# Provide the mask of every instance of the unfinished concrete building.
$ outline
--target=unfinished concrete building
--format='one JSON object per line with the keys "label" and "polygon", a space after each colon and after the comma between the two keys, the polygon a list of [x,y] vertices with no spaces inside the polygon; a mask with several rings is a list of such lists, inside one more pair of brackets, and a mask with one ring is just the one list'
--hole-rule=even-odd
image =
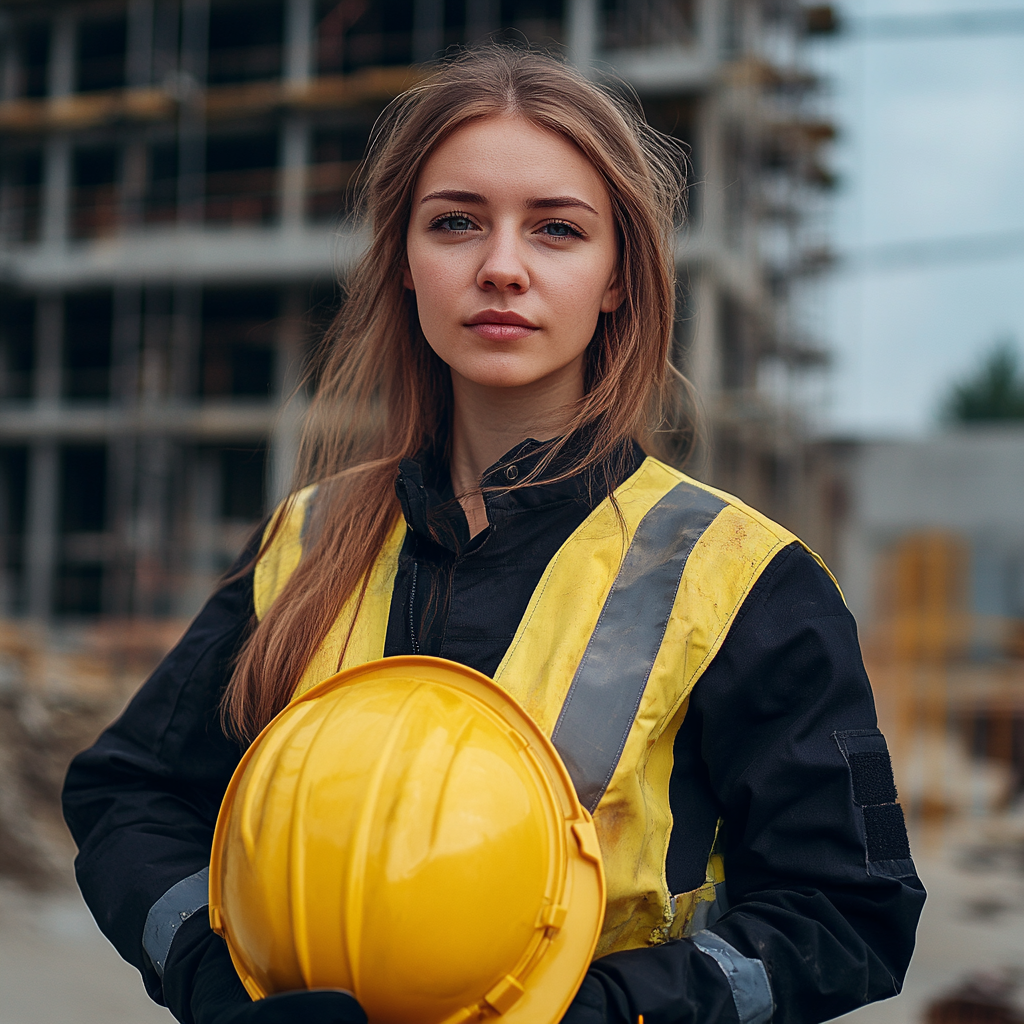
{"label": "unfinished concrete building", "polygon": [[798,63],[804,16],[789,0],[149,0],[1,0],[0,25],[0,614],[34,617],[184,615],[193,612],[259,517],[286,489],[295,440],[294,417],[278,416],[282,400],[294,387],[309,343],[337,301],[334,283],[357,248],[345,220],[346,189],[377,114],[415,76],[410,66],[437,58],[448,47],[502,33],[563,49],[582,66],[611,68],[637,90],[654,125],[687,141],[692,151],[691,222],[678,241],[684,314],[679,326],[679,347],[706,406],[709,440],[703,474],[802,531],[813,533],[801,413],[787,385],[817,358],[792,316],[791,289],[822,252],[811,212],[828,177],[818,154],[831,129],[808,114],[813,83]]}

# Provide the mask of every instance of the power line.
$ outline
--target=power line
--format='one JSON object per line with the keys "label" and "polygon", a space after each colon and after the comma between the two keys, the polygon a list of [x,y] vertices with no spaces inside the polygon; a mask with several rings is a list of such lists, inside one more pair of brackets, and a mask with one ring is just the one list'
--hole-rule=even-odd
{"label": "power line", "polygon": [[1024,256],[1024,229],[1015,231],[927,240],[879,244],[848,252],[840,256],[837,262],[839,269],[869,270],[913,268],[947,264],[981,262]]}

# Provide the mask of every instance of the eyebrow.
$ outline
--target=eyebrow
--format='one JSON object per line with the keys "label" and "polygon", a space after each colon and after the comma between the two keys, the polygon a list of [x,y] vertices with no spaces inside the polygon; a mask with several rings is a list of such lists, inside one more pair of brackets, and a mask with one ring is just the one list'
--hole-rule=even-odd
{"label": "eyebrow", "polygon": [[[584,209],[598,216],[600,214],[589,204],[578,198],[571,196],[555,196],[529,199],[526,203],[527,209],[577,208]],[[429,193],[421,199],[421,204],[432,200],[441,199],[458,203],[486,205],[488,200],[482,195],[471,191],[442,189]]]}
{"label": "eyebrow", "polygon": [[559,196],[555,197],[530,199],[526,204],[529,209],[570,208],[579,208],[587,210],[593,214],[598,215],[597,211],[587,203],[580,199],[570,196]]}

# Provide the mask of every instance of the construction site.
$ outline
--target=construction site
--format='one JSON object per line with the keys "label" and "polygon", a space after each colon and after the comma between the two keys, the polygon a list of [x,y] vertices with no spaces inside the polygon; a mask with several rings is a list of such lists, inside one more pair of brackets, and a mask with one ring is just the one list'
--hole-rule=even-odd
{"label": "construction site", "polygon": [[[961,812],[997,813],[1013,806],[1024,778],[1024,610],[1005,609],[980,645],[969,595],[969,539],[913,522],[883,536],[868,553],[847,544],[856,474],[847,450],[815,442],[805,394],[828,360],[806,317],[806,293],[828,264],[829,144],[836,134],[802,54],[807,34],[835,28],[827,8],[806,9],[790,0],[387,0],[1,0],[0,22],[0,875],[39,891],[66,884],[72,851],[56,801],[67,760],[113,717],[200,606],[260,520],[288,493],[308,357],[339,306],[345,274],[364,241],[350,220],[353,182],[375,120],[389,101],[457,48],[492,39],[550,49],[597,77],[613,75],[639,97],[651,125],[685,142],[689,155],[688,219],[678,232],[679,311],[675,355],[703,402],[703,434],[688,471],[748,502],[807,540],[838,570],[871,575],[862,588],[866,652],[905,807],[914,821],[939,826]],[[27,1003],[3,1024],[56,1019]],[[129,1021],[119,1011],[67,1019]]]}
{"label": "construction site", "polygon": [[[54,686],[81,694],[83,678],[124,676],[124,687],[138,685],[139,660],[154,659],[209,593],[256,523],[289,489],[305,359],[340,301],[339,284],[362,243],[350,220],[352,180],[375,120],[388,101],[458,47],[494,39],[549,49],[635,90],[654,126],[684,141],[690,154],[689,222],[680,230],[678,359],[699,391],[706,410],[705,439],[694,469],[803,533],[821,533],[827,514],[793,381],[824,358],[799,325],[790,298],[825,254],[821,208],[830,178],[821,153],[832,127],[816,116],[815,81],[799,65],[806,17],[795,4],[677,0],[600,4],[595,1],[443,4],[435,0],[381,4],[319,0],[96,0],[78,3],[4,2],[2,9],[0,132],[0,609],[18,640],[4,644],[12,685],[50,695]],[[79,658],[75,668],[44,670],[52,658]]]}

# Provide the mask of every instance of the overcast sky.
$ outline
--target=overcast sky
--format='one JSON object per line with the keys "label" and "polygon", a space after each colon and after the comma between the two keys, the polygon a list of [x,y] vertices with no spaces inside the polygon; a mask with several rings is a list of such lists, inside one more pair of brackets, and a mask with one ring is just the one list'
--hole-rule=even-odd
{"label": "overcast sky", "polygon": [[[851,36],[813,43],[810,59],[831,81],[830,111],[841,131],[832,159],[843,183],[835,196],[833,244],[842,253],[884,244],[1024,230],[1024,33],[1004,36],[969,36],[911,40],[862,40]],[[825,286],[818,326],[834,356],[827,384],[823,423],[829,433],[904,436],[935,429],[939,405],[951,382],[974,369],[998,337],[1014,336],[1018,350],[1024,354],[1024,251],[1012,257],[917,267],[847,269],[836,272]],[[1005,8],[1024,11],[1022,0],[849,0],[839,8],[849,17]]]}

